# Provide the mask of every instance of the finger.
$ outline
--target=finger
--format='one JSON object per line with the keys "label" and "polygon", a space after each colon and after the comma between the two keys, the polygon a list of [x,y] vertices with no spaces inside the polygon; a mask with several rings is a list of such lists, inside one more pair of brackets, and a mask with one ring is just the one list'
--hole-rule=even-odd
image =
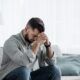
{"label": "finger", "polygon": [[38,35],[40,36],[44,35],[44,32],[42,32]]}
{"label": "finger", "polygon": [[44,33],[45,34],[41,34],[42,37],[46,37],[48,36]]}
{"label": "finger", "polygon": [[41,42],[42,44],[46,42],[46,40],[41,40]]}
{"label": "finger", "polygon": [[47,36],[41,36],[42,39],[47,39]]}

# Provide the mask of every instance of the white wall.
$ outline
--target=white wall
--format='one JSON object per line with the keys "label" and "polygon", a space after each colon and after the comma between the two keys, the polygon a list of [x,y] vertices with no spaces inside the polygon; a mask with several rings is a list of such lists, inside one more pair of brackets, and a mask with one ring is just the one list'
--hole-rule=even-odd
{"label": "white wall", "polygon": [[[45,24],[46,30],[46,32],[50,39],[53,44],[54,40],[51,39],[54,39],[55,35],[53,34],[52,36],[52,32],[53,33],[55,29],[54,30],[55,26],[55,11],[56,13],[55,8],[55,3],[52,2],[54,1],[46,0],[34,0],[36,1],[30,0],[1,0],[1,12],[3,16],[4,21],[4,25],[0,26],[1,33],[0,34],[1,38],[0,36],[1,41],[0,42],[0,46],[3,46],[5,40],[13,34],[18,32],[22,29],[23,29],[28,20],[32,17],[38,17],[42,18]],[[54,7],[53,5],[54,3]],[[54,13],[53,11],[54,9]]]}
{"label": "white wall", "polygon": [[56,44],[60,47],[62,52],[79,53],[80,53],[80,31],[79,33],[80,27],[80,0],[0,0],[0,14],[2,15],[3,21],[2,20],[3,24],[4,25],[0,25],[0,46],[4,46],[3,45],[6,39],[12,35],[13,34],[15,34],[21,31],[21,29],[23,29],[28,20],[32,17],[38,17],[42,18],[45,24],[46,29],[46,33],[49,37],[49,38],[52,43],[52,44]]}
{"label": "white wall", "polygon": [[56,0],[56,41],[57,43],[61,48],[64,52],[79,53],[80,55],[80,0]]}

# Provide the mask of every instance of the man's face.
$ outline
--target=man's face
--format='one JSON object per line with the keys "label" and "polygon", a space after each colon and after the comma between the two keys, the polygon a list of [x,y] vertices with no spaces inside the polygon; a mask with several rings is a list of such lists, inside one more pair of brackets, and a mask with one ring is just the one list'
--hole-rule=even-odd
{"label": "man's face", "polygon": [[37,37],[40,32],[39,33],[38,29],[33,29],[29,26],[31,25],[27,25],[26,29],[25,27],[26,34],[25,35],[25,39],[29,41],[31,43],[36,40]]}

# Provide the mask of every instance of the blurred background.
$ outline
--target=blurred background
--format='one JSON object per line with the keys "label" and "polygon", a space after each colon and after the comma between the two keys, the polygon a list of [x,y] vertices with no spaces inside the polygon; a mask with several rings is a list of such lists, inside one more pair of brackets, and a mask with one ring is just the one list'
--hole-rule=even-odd
{"label": "blurred background", "polygon": [[80,54],[80,0],[0,0],[0,47],[3,47],[3,45],[5,41],[6,40],[12,35],[13,35],[20,32],[25,26],[28,20],[33,17],[39,17],[44,21],[46,30],[45,32],[48,36],[53,46],[56,45],[58,45],[62,52],[63,53],[69,53],[76,54]]}

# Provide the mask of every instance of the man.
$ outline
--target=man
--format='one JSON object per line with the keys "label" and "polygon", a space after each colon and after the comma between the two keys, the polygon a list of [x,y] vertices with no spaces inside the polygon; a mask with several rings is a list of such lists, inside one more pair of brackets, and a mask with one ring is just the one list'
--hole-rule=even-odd
{"label": "man", "polygon": [[[47,36],[44,32],[45,32],[44,24],[42,20],[39,18],[31,18],[28,22],[25,28],[21,32],[16,35],[12,35],[5,43],[3,49],[3,57],[0,74],[3,79],[1,80],[61,80],[60,73],[56,66],[55,68],[54,61],[54,57],[53,59],[54,53],[55,52],[52,52],[51,48],[51,44]],[[34,65],[37,60],[38,60],[39,65],[39,69],[35,70],[33,70]],[[49,66],[45,66],[45,63],[49,64],[47,65]]]}

